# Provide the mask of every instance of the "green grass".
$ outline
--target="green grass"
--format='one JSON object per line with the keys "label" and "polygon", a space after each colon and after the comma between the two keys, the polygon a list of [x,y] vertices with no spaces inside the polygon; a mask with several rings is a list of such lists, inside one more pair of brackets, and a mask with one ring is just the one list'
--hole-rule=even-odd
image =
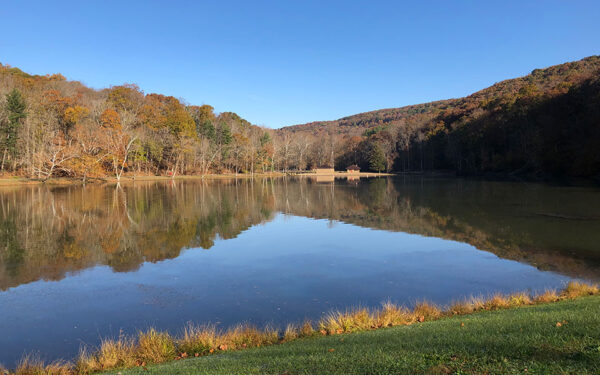
{"label": "green grass", "polygon": [[115,370],[105,374],[293,374],[478,374],[600,374],[600,295],[553,303],[493,311],[486,311],[416,324],[355,333],[306,338],[279,345],[235,351],[227,351],[217,355],[187,359],[162,364],[123,370]]}

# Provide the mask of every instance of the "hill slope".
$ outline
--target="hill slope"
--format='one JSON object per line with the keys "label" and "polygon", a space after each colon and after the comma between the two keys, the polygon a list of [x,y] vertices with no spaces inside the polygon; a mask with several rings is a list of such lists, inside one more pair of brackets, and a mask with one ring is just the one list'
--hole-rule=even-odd
{"label": "hill slope", "polygon": [[[452,169],[461,174],[503,173],[592,177],[600,175],[600,157],[596,151],[600,148],[600,56],[591,56],[578,61],[534,70],[527,76],[503,81],[463,98],[446,100],[398,108],[386,109],[363,113],[328,122],[315,122],[278,129],[279,134],[339,134],[345,137],[336,157],[336,167],[341,168],[356,162],[366,169],[375,169],[373,165],[384,163],[387,170]],[[362,137],[353,141],[347,142],[351,137]]]}

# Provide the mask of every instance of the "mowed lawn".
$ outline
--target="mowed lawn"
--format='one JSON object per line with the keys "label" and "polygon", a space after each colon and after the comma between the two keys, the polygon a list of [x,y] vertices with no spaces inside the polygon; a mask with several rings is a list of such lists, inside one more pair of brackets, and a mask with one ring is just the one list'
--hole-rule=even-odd
{"label": "mowed lawn", "polygon": [[430,322],[364,332],[302,339],[274,346],[230,352],[204,357],[187,359],[149,367],[113,371],[106,374],[336,374],[513,374],[600,374],[600,295],[548,304],[495,311],[487,311]]}

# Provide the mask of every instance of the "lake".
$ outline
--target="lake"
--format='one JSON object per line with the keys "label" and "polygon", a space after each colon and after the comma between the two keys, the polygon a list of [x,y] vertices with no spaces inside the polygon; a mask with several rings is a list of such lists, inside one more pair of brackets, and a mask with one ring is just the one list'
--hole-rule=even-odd
{"label": "lake", "polygon": [[113,337],[152,326],[176,333],[188,322],[213,323],[224,328],[240,322],[279,326],[309,318],[315,320],[330,310],[358,306],[375,307],[388,300],[409,306],[424,299],[443,304],[473,295],[488,295],[495,292],[532,291],[560,288],[571,279],[600,280],[600,189],[593,187],[571,187],[526,183],[416,177],[383,178],[323,181],[306,178],[249,179],[204,181],[142,182],[115,185],[7,187],[0,189],[0,362],[11,368],[24,353],[39,352],[45,360],[76,357],[81,343],[97,345],[101,337]]}

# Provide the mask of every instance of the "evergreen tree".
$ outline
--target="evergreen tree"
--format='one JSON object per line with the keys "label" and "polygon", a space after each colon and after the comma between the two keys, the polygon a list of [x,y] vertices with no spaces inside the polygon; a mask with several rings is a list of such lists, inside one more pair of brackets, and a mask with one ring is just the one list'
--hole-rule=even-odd
{"label": "evergreen tree", "polygon": [[26,104],[19,90],[15,88],[6,95],[5,110],[7,114],[8,121],[2,124],[1,133],[1,143],[4,149],[1,168],[4,171],[4,166],[7,155],[13,156],[13,158],[17,156],[17,148],[18,132],[23,120],[26,118]]}
{"label": "evergreen tree", "polygon": [[381,171],[385,170],[386,166],[386,161],[384,153],[380,146],[377,143],[373,142],[369,150],[368,156],[369,168],[373,171],[381,172]]}

